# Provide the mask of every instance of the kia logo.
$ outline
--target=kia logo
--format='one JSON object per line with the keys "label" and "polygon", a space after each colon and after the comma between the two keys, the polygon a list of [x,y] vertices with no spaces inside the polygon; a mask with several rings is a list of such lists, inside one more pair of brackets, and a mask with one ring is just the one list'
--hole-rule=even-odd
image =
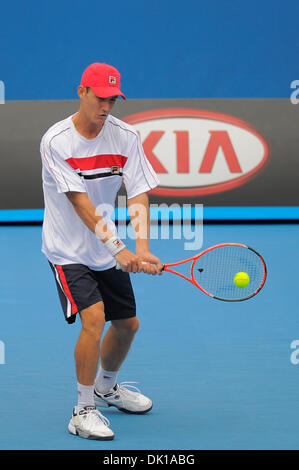
{"label": "kia logo", "polygon": [[248,123],[232,116],[211,111],[183,108],[172,108],[147,111],[134,114],[122,119],[135,127],[140,136],[145,153],[160,179],[160,186],[150,192],[164,196],[184,196],[205,195],[229,190],[242,185],[255,176],[264,165],[269,155],[269,148],[264,138]]}

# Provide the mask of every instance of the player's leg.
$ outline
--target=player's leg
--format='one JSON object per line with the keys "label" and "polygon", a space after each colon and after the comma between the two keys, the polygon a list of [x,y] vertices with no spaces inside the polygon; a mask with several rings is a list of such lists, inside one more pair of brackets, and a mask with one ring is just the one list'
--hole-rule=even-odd
{"label": "player's leg", "polygon": [[128,354],[139,325],[137,317],[130,318],[119,320],[111,320],[111,325],[104,338],[101,348],[101,367],[95,383],[95,405],[101,407],[114,406],[124,412],[135,414],[141,414],[146,413],[152,409],[152,401],[144,395],[135,387],[129,384],[131,382],[116,384],[119,370]]}
{"label": "player's leg", "polygon": [[104,303],[101,301],[81,311],[80,314],[82,325],[81,332],[76,345],[75,352],[76,373],[77,375],[78,383],[87,386],[93,386],[95,379],[97,370],[100,351],[100,343],[105,323]]}
{"label": "player's leg", "polygon": [[112,320],[109,328],[104,337],[101,347],[101,366],[104,370],[111,371],[118,371],[126,358],[139,327],[139,321],[137,317],[130,318],[119,320]]}
{"label": "player's leg", "polygon": [[105,321],[102,297],[98,290],[98,286],[91,271],[85,266],[78,264],[73,264],[60,266],[49,263],[55,278],[59,296],[66,321],[71,325],[76,320],[77,312],[81,314],[82,330],[78,339],[75,351],[75,357],[78,385],[78,404],[74,408],[68,427],[70,433],[89,439],[110,440],[114,438],[114,433],[109,427],[109,421],[95,408],[94,397],[94,382],[99,356],[99,346]]}
{"label": "player's leg", "polygon": [[116,385],[118,373],[129,351],[140,323],[136,317],[129,318],[120,320],[111,320],[111,324],[104,337],[101,347],[101,364],[95,385],[97,391],[104,395],[107,393]]}
{"label": "player's leg", "polygon": [[97,370],[100,351],[100,343],[105,323],[105,315],[103,301],[94,304],[80,312],[82,327],[75,349],[75,355],[76,371],[78,384],[78,405],[74,410],[68,429],[73,434],[77,434],[84,438],[104,440],[110,440],[114,438],[114,433],[109,427],[109,421],[96,409],[94,399],[94,383]]}
{"label": "player's leg", "polygon": [[[130,279],[129,274],[113,268],[99,274],[99,288],[103,297],[105,308],[106,321],[111,321],[111,324],[103,340],[101,347],[101,367],[95,383],[95,404],[100,407],[114,406],[123,411],[130,413],[145,413],[152,408],[152,401],[148,398],[141,394],[137,388],[125,383],[118,385],[117,380],[118,372],[126,357],[130,349],[139,326],[139,322],[136,316],[136,307],[134,295]],[[127,390],[132,387],[135,391]]]}

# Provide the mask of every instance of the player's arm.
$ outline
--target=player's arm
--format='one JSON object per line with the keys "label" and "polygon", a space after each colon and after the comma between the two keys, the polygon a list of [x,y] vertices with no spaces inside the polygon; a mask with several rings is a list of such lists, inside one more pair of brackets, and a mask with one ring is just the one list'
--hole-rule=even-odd
{"label": "player's arm", "polygon": [[126,249],[124,244],[122,244],[122,249],[117,254],[116,252],[118,248],[111,243],[115,238],[115,236],[109,229],[100,213],[96,209],[93,203],[87,193],[71,191],[65,193],[77,214],[88,228],[102,241],[116,259],[122,266],[125,271],[130,272],[139,272],[143,269],[138,256]]}
{"label": "player's arm", "polygon": [[150,216],[148,196],[147,193],[142,193],[134,197],[128,199],[128,208],[130,219],[136,235],[136,254],[138,255],[142,262],[147,262],[147,264],[143,264],[143,271],[149,274],[154,274],[158,273],[161,274],[163,266],[159,258],[151,253],[149,247],[150,223]]}
{"label": "player's arm", "polygon": [[72,204],[76,212],[81,219],[87,227],[99,237],[104,243],[114,235],[109,230],[102,217],[98,212],[89,197],[87,193],[75,192],[72,191],[65,193],[69,200]]}

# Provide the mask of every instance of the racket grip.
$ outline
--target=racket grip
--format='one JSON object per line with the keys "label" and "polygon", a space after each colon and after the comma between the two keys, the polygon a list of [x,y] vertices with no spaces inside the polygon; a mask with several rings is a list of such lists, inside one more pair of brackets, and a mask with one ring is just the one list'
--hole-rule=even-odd
{"label": "racket grip", "polygon": [[[116,264],[115,268],[118,270],[123,270],[122,265],[117,261],[116,260]],[[146,262],[142,261],[141,263],[143,264],[147,264]],[[164,264],[162,270],[163,271],[164,269]]]}
{"label": "racket grip", "polygon": [[116,260],[116,264],[115,268],[118,270],[123,270],[122,267],[122,265],[117,261]]}
{"label": "racket grip", "polygon": [[[117,260],[116,262],[116,266],[115,266],[117,270],[123,270],[122,266]],[[146,262],[143,261],[140,263],[144,264],[148,264]]]}

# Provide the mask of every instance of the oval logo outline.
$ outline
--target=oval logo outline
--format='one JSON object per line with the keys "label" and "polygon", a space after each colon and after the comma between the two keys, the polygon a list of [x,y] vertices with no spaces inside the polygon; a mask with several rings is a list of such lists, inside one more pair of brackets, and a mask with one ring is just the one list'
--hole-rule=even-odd
{"label": "oval logo outline", "polygon": [[124,117],[123,121],[133,126],[139,123],[158,119],[186,117],[216,121],[226,123],[243,129],[251,134],[261,142],[263,149],[263,156],[259,164],[249,171],[235,178],[223,182],[215,183],[210,185],[196,186],[182,188],[167,186],[159,186],[151,190],[150,194],[165,196],[173,196],[190,197],[200,195],[207,195],[221,192],[233,189],[246,183],[259,173],[269,159],[270,155],[270,145],[257,129],[251,124],[237,117],[215,111],[191,108],[163,108],[138,112]]}

